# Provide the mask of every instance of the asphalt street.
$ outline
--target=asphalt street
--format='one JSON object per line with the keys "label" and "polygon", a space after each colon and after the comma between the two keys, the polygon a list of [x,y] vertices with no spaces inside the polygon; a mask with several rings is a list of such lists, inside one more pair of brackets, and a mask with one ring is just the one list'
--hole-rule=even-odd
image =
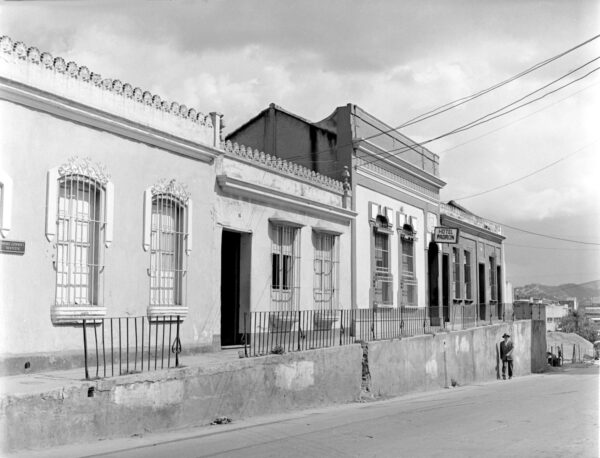
{"label": "asphalt street", "polygon": [[510,380],[409,395],[398,398],[337,406],[289,414],[245,420],[234,419],[232,424],[199,427],[137,437],[64,447],[37,453],[31,452],[17,456],[43,457],[92,456],[133,458],[138,457],[362,457],[594,457],[599,457],[599,367],[595,365],[561,371],[514,378]]}

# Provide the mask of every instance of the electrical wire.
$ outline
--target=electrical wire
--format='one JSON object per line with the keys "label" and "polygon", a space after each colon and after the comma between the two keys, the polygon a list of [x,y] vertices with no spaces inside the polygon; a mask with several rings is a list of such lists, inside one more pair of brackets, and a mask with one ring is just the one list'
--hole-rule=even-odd
{"label": "electrical wire", "polygon": [[503,223],[486,218],[489,221],[504,227],[521,232],[541,237],[562,241],[579,244],[594,246],[600,246],[600,243],[583,241],[571,239],[545,234],[538,233],[536,232],[523,229]]}
{"label": "electrical wire", "polygon": [[[419,146],[427,144],[457,133],[465,131],[503,116],[529,105],[571,85],[589,76],[600,69],[600,67],[597,67],[584,75],[573,80],[563,85],[536,98],[515,107],[505,112],[499,113],[492,117],[485,119],[488,115],[482,117],[477,120],[459,127],[453,130],[417,144]],[[366,165],[396,156],[405,152],[407,149],[403,147],[385,151],[380,154],[388,155],[385,157],[377,157],[369,161],[365,161],[361,164],[362,166]],[[512,103],[503,107],[505,108],[512,105]]]}
{"label": "electrical wire", "polygon": [[598,82],[589,85],[571,94],[541,108],[536,110],[529,114],[516,119],[497,128],[489,131],[483,134],[476,137],[470,139],[466,141],[455,145],[447,149],[441,151],[436,154],[440,155],[453,150],[477,140],[491,134],[515,124],[536,114],[547,109],[551,108],[559,103],[572,97],[582,92],[600,84],[600,81],[596,81]]}
{"label": "electrical wire", "polygon": [[506,246],[520,247],[521,248],[536,249],[553,250],[551,251],[560,250],[571,251],[582,252],[586,253],[587,252],[595,252],[600,251],[600,249],[578,248],[557,247],[555,246],[551,247],[547,247],[527,245],[516,244],[504,242],[503,245]]}
{"label": "electrical wire", "polygon": [[[442,105],[427,112],[412,118],[396,127],[385,130],[364,138],[361,140],[367,140],[396,131],[401,128],[412,125],[425,120],[471,101],[520,78],[582,47],[599,38],[600,34],[598,34],[556,55],[544,60],[513,76],[507,79],[475,93],[455,100]],[[354,145],[354,140],[349,143],[335,146],[335,147],[316,151],[315,154],[318,154],[331,151],[337,148]],[[298,155],[287,158],[287,160],[302,159],[305,155]],[[323,162],[331,162],[331,160],[326,160]]]}
{"label": "electrical wire", "polygon": [[571,157],[585,149],[590,146],[598,142],[599,139],[597,139],[592,142],[553,162],[543,167],[521,177],[506,183],[484,191],[458,198],[450,199],[454,201],[464,200],[479,196],[504,188],[521,181],[545,170]]}

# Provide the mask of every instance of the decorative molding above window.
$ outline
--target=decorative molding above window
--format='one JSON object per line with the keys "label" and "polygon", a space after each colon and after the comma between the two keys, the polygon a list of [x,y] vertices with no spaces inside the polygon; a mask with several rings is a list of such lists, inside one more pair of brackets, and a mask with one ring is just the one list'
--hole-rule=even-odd
{"label": "decorative molding above window", "polygon": [[385,220],[386,224],[382,229],[393,230],[393,218],[394,212],[392,208],[383,206],[373,202],[369,202],[369,219],[371,223],[380,226],[380,224],[375,224],[379,221],[380,222]]}
{"label": "decorative molding above window", "polygon": [[192,230],[193,216],[193,203],[187,188],[184,184],[179,183],[174,179],[169,180],[163,179],[154,185],[146,189],[144,193],[144,211],[143,216],[144,220],[143,233],[143,248],[145,252],[151,248],[152,212],[153,197],[159,195],[164,195],[169,196],[179,201],[185,208],[185,249],[187,256],[191,253],[193,246]]}
{"label": "decorative molding above window", "polygon": [[114,198],[114,186],[104,166],[93,162],[89,159],[80,159],[77,157],[72,157],[65,164],[51,169],[47,172],[46,233],[46,237],[49,242],[53,241],[56,234],[57,225],[56,227],[57,203],[58,203],[57,192],[59,179],[66,176],[80,176],[85,177],[97,182],[104,190],[104,198],[105,232],[104,243],[107,248],[111,245],[113,238]]}
{"label": "decorative molding above window", "polygon": [[12,211],[13,189],[13,179],[0,169],[0,235],[4,238],[6,238],[12,226]]}

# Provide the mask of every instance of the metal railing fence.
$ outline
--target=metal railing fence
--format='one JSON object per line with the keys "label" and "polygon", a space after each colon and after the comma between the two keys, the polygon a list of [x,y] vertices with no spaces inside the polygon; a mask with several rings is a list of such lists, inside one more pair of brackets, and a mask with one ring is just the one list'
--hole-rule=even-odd
{"label": "metal railing fence", "polygon": [[95,368],[95,379],[181,366],[179,356],[181,350],[180,332],[181,316],[177,315],[170,316],[150,317],[145,316],[131,317],[119,317],[83,320],[81,326],[83,333],[85,378],[90,379],[90,369]]}
{"label": "metal railing fence", "polygon": [[482,324],[478,313],[479,303],[452,307],[452,314],[446,320],[430,316],[429,308],[419,307],[382,308],[320,311],[312,310],[265,312],[244,312],[244,355],[249,357],[353,344],[357,342],[383,340],[406,337],[438,332],[442,330],[461,330],[508,319],[504,315],[497,317],[498,310],[505,310],[504,304],[489,309]]}

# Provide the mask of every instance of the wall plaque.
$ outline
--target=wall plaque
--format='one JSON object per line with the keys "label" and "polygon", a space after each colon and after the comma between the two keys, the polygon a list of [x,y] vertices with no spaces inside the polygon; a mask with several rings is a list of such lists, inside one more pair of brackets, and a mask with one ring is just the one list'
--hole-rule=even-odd
{"label": "wall plaque", "polygon": [[25,241],[4,240],[0,240],[0,253],[10,254],[17,255],[24,255],[25,251]]}

